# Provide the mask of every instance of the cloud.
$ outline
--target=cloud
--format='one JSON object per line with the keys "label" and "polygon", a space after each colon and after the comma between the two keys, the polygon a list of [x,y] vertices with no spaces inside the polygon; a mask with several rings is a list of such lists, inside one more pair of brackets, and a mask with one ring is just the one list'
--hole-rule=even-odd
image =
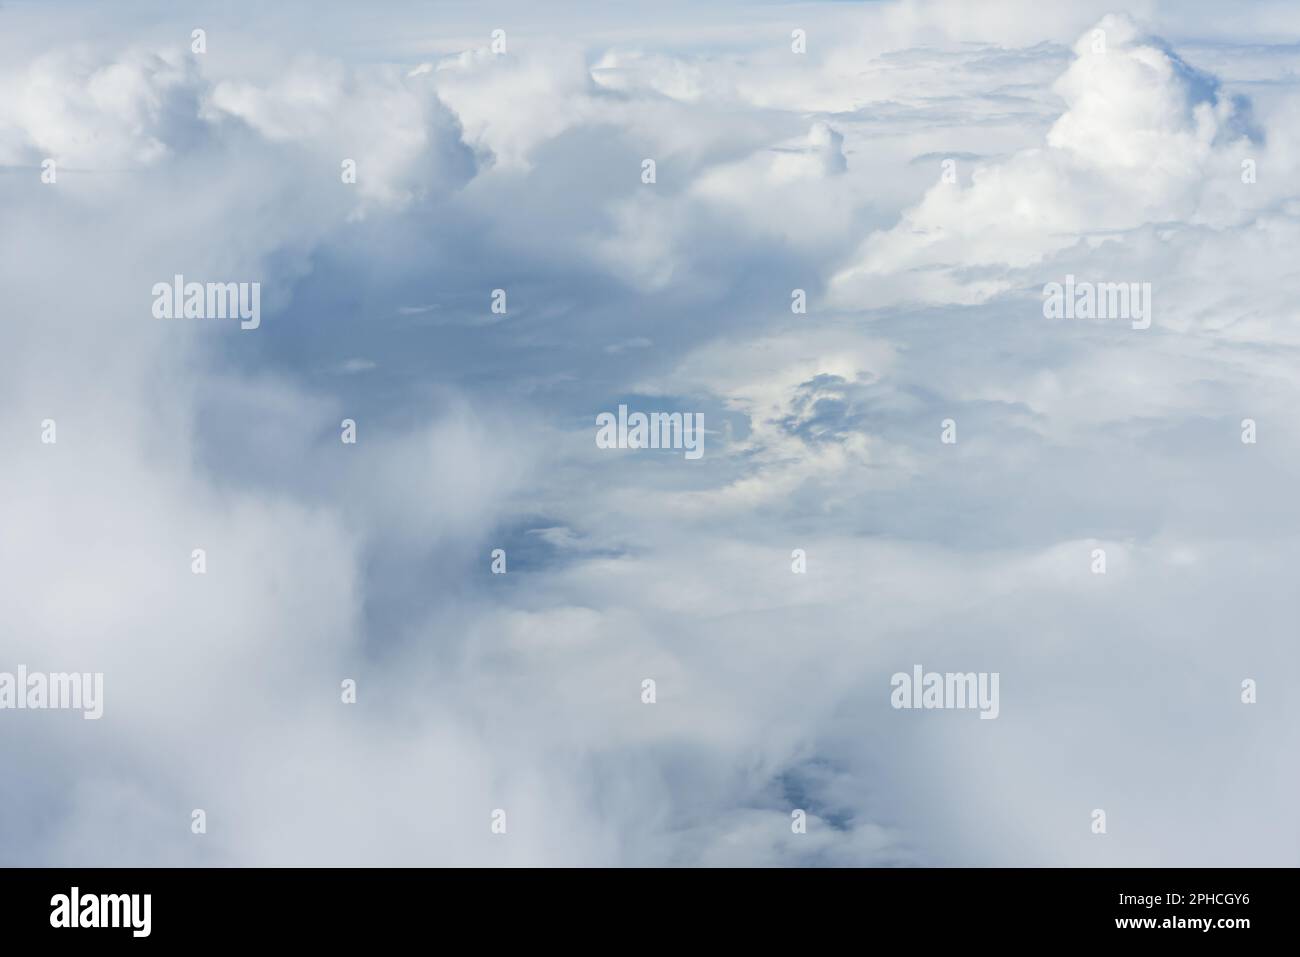
{"label": "cloud", "polygon": [[352,70],[336,62],[301,59],[292,64],[284,75],[265,87],[229,79],[218,82],[212,89],[205,115],[216,123],[228,116],[243,121],[269,141],[307,147],[337,168],[345,158],[355,162],[357,191],[365,198],[388,205],[400,204],[460,187],[474,175],[477,159],[462,142],[459,120],[444,105],[427,77],[405,76],[391,66]]}
{"label": "cloud", "polygon": [[[1272,6],[1227,21],[1214,5],[1147,6],[1148,28],[1083,2],[1045,8],[1017,3],[661,7],[651,23],[622,9],[502,7],[509,52],[493,54],[475,16],[396,5],[381,18],[295,6],[213,12],[208,57],[153,52],[192,29],[165,9],[147,29],[86,7],[84,20],[6,9],[0,172],[0,435],[6,451],[0,494],[0,665],[105,672],[105,718],[0,712],[0,859],[15,864],[521,865],[1293,864],[1296,727],[1293,487],[1300,470],[1293,375],[1298,91],[1287,52],[1255,41],[1300,37],[1293,10]],[[1153,327],[1043,320],[1038,289],[1069,272],[1152,281]],[[256,332],[151,318],[149,289],[175,275],[263,283],[263,323]],[[892,710],[889,676],[915,665],[1002,675],[1000,718]],[[596,447],[593,419],[619,405],[705,415],[705,455]],[[1113,826],[1104,840],[1088,833],[1088,812],[1103,806]],[[49,153],[68,168],[42,184],[36,164]],[[1239,703],[1244,677],[1260,679],[1259,705]],[[208,834],[188,832],[194,807],[208,810]],[[494,808],[509,812],[508,836],[488,830]],[[789,49],[793,27],[807,29],[808,53]],[[44,419],[57,419],[58,443],[39,442]],[[1258,421],[1258,443],[1240,441],[1244,417]],[[357,704],[340,701],[343,679],[357,680]],[[936,182],[952,156],[958,182]]]}
{"label": "cloud", "polygon": [[568,42],[530,48],[525,54],[495,53],[486,47],[467,50],[433,64],[422,64],[415,75],[435,77],[441,94],[465,126],[468,140],[491,155],[495,162],[509,169],[528,169],[533,149],[593,115],[595,108],[589,97],[589,83],[580,51]]}
{"label": "cloud", "polygon": [[847,302],[868,287],[885,300],[976,303],[1013,288],[1017,280],[1010,270],[1023,269],[1093,233],[1117,231],[1174,219],[1198,220],[1206,177],[1217,168],[1235,170],[1248,151],[1251,128],[1247,104],[1224,93],[1215,78],[1190,66],[1164,44],[1145,35],[1126,17],[1108,15],[1076,42],[1073,62],[1052,87],[1067,106],[1048,132],[1045,144],[991,164],[976,164],[969,187],[941,180],[891,229],[870,235],[855,255],[854,264],[838,272],[832,280],[832,300]]}
{"label": "cloud", "polygon": [[50,157],[60,164],[95,169],[154,166],[179,149],[195,148],[203,142],[204,128],[197,116],[202,84],[193,60],[170,54],[132,52],[118,59],[104,59],[85,49],[46,53],[0,81],[0,163],[32,163]]}

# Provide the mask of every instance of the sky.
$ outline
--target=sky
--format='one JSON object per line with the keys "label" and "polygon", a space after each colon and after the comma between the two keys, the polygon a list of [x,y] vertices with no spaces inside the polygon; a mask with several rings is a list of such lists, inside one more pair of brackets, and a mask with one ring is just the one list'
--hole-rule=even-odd
{"label": "sky", "polygon": [[[0,707],[0,864],[36,866],[1294,866],[1300,863],[1300,594],[1299,429],[1300,13],[1292,3],[907,2],[131,4],[4,2],[0,24],[0,671],[103,674],[103,715]],[[174,278],[260,285],[260,324],[155,316],[153,289]],[[597,417],[620,410],[703,415],[703,451],[601,447]],[[893,675],[929,672],[999,676],[996,720],[968,708],[896,708]],[[1047,289],[1066,282],[1147,289],[1147,316],[1049,317]]]}

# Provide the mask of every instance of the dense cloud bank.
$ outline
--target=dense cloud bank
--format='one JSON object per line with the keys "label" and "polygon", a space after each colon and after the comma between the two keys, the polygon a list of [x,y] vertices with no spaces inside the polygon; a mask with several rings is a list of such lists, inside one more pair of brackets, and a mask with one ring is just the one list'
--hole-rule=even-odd
{"label": "dense cloud bank", "polygon": [[[1289,5],[1140,4],[1123,14],[1097,4],[838,4],[610,4],[393,6],[380,18],[353,6],[237,5],[222,13],[6,2],[0,9],[0,618],[0,671],[103,672],[103,718],[42,710],[0,711],[0,862],[8,864],[1295,864],[1300,708],[1297,370],[1300,220],[1300,15]],[[179,275],[201,282],[260,282],[261,325],[152,317],[150,289]],[[892,707],[891,675],[928,670],[999,674],[999,714]],[[597,415],[628,409],[703,414],[703,454],[597,447]],[[1043,287],[1069,283],[1149,283],[1149,321],[1046,318]]]}

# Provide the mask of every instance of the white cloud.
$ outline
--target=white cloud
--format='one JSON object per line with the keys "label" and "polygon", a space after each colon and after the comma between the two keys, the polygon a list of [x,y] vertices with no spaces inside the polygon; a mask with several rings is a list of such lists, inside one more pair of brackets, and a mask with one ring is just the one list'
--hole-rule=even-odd
{"label": "white cloud", "polygon": [[846,303],[870,288],[880,300],[975,303],[1011,289],[1017,280],[1007,271],[1033,265],[1091,233],[1130,229],[1146,223],[1196,217],[1206,179],[1220,169],[1233,176],[1245,154],[1245,116],[1211,76],[1196,71],[1160,42],[1149,39],[1126,17],[1108,16],[1076,41],[1074,61],[1053,87],[1067,107],[1047,134],[1046,144],[991,164],[975,164],[970,187],[940,180],[893,228],[867,237],[850,266],[833,277],[833,298]]}
{"label": "white cloud", "polygon": [[366,198],[389,205],[400,204],[458,187],[473,174],[475,160],[461,141],[461,129],[454,115],[442,104],[428,77],[405,77],[394,68],[350,69],[336,62],[301,59],[292,64],[285,74],[266,87],[235,80],[221,80],[212,89],[206,115],[215,122],[226,116],[240,119],[272,142],[288,142],[310,147],[339,181],[342,161],[349,158],[356,163],[356,189]]}
{"label": "white cloud", "polygon": [[133,52],[118,59],[103,59],[84,49],[47,53],[0,79],[0,162],[15,163],[51,158],[68,166],[96,169],[155,165],[177,150],[200,142],[203,130],[196,113],[202,83],[192,60],[172,54]]}
{"label": "white cloud", "polygon": [[[0,740],[0,857],[21,864],[1121,864],[1294,863],[1294,770],[1276,761],[1297,748],[1290,571],[1300,554],[1291,506],[1299,463],[1292,374],[1297,96],[1288,58],[1222,38],[1299,35],[1293,12],[1274,5],[1227,25],[1213,5],[1146,6],[1152,35],[1212,37],[1168,46],[1111,17],[1104,61],[1089,46],[1100,7],[1016,2],[709,7],[666,4],[651,24],[609,4],[585,19],[520,4],[511,14],[509,54],[489,54],[481,27],[399,7],[381,19],[327,10],[304,36],[297,6],[212,21],[210,59],[122,52],[191,29],[165,18],[145,31],[87,8],[85,21],[9,9],[26,33],[3,36],[0,175],[0,434],[7,454],[0,475],[0,663],[107,672],[102,723],[25,712]],[[1153,280],[1158,318],[1151,329],[1042,321],[1036,290],[1046,278],[1091,270]],[[916,664],[1003,674],[1000,719],[915,721],[888,706],[889,674]],[[264,282],[263,326],[254,333],[151,319],[148,289],[175,274]],[[705,414],[705,457],[596,448],[592,416],[622,403]],[[1116,825],[1104,849],[1087,834],[1087,811],[1103,801]],[[72,171],[47,187],[34,166],[48,152]],[[1265,688],[1254,711],[1235,700],[1244,676]],[[206,838],[187,834],[190,808],[210,811]],[[493,807],[509,809],[509,839],[489,835]],[[959,183],[934,184],[945,156],[958,157]],[[508,314],[488,313],[489,292],[509,288]],[[358,705],[338,701],[342,677],[358,679]],[[809,54],[789,52],[794,25],[808,28]],[[190,574],[191,548],[207,548],[208,575]],[[58,419],[58,445],[39,444],[43,418]],[[338,180],[343,157],[359,161],[355,188]],[[1259,420],[1259,444],[1240,443],[1244,416]],[[790,832],[792,808],[809,810],[809,833]],[[490,574],[494,547],[508,550],[509,574]],[[643,157],[659,161],[655,186],[639,182]],[[339,442],[342,418],[358,421],[358,444]],[[1258,183],[1240,182],[1245,154],[1259,161]],[[1092,549],[1107,550],[1107,575],[1090,572]],[[790,312],[794,287],[808,291],[808,313]],[[640,703],[644,678],[657,680],[657,704]],[[1212,62],[1221,86],[1186,65]]]}

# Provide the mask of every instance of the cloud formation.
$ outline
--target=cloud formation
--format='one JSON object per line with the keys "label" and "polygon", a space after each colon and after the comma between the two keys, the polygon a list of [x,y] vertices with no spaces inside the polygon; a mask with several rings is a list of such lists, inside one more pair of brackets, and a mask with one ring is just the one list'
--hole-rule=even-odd
{"label": "cloud formation", "polygon": [[[0,711],[0,861],[11,864],[788,864],[1295,865],[1296,698],[1294,486],[1300,467],[1294,376],[1297,204],[1295,13],[1274,5],[1229,24],[1213,5],[1149,6],[1130,18],[1095,5],[905,3],[664,5],[650,20],[620,6],[442,12],[398,4],[378,19],[349,8],[239,7],[208,20],[208,53],[189,52],[190,18],[166,7],[121,24],[88,7],[70,36],[36,7],[0,8],[0,287],[0,436],[8,453],[0,481],[0,668],[104,672],[105,717]],[[150,317],[149,289],[179,273],[207,281],[261,281],[264,319],[255,332]],[[890,676],[915,666],[1001,674],[1000,717],[891,709]],[[1039,290],[1067,275],[1152,283],[1153,325],[1044,319]],[[595,447],[595,416],[619,407],[704,413],[706,454]],[[1240,703],[1245,678],[1259,680],[1259,704]],[[191,809],[207,810],[207,834],[190,833]],[[1111,821],[1104,838],[1088,830],[1096,807]],[[507,836],[488,829],[496,808],[509,812]]]}
{"label": "cloud formation", "polygon": [[835,294],[843,301],[870,285],[892,290],[898,298],[934,302],[975,303],[1013,288],[1016,278],[1006,271],[1032,265],[1092,234],[1119,232],[1151,223],[1214,220],[1204,201],[1216,173],[1231,176],[1254,150],[1248,100],[1227,95],[1214,77],[1191,67],[1162,41],[1143,35],[1128,17],[1109,15],[1074,43],[1072,63],[1052,86],[1066,107],[1048,131],[1043,144],[990,164],[976,164],[969,187],[941,180],[892,228],[870,235],[860,250],[857,263],[834,277]]}

